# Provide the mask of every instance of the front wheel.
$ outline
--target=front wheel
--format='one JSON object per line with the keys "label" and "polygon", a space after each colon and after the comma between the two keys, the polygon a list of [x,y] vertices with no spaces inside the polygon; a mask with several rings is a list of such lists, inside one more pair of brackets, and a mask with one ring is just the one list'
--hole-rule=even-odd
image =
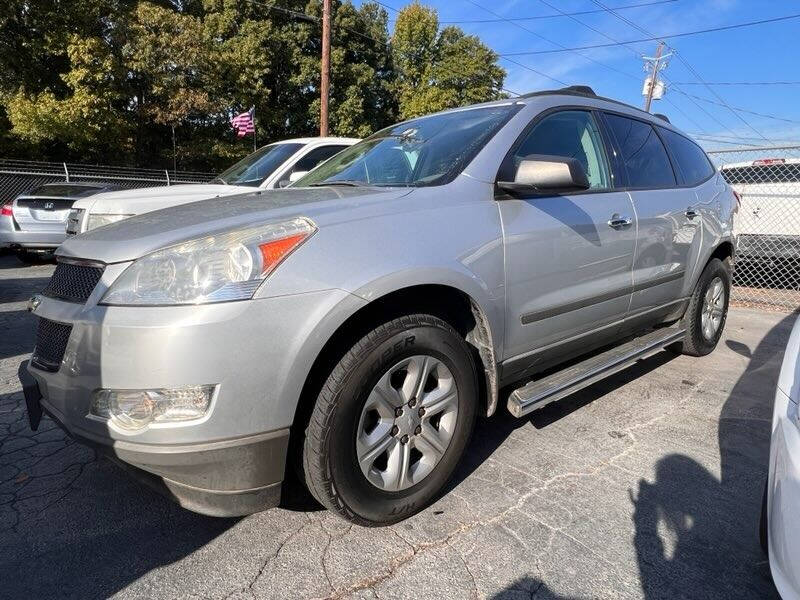
{"label": "front wheel", "polygon": [[706,266],[700,277],[690,300],[683,322],[686,329],[686,336],[679,349],[685,354],[693,356],[702,356],[708,354],[714,350],[722,334],[727,316],[730,294],[731,279],[729,263],[714,258]]}
{"label": "front wheel", "polygon": [[309,490],[322,505],[353,522],[363,525],[386,525],[406,518],[426,507],[447,483],[464,451],[475,423],[478,382],[476,365],[469,347],[461,336],[447,323],[433,316],[418,314],[398,318],[375,328],[351,348],[334,368],[318,396],[306,433],[303,450],[303,470]]}

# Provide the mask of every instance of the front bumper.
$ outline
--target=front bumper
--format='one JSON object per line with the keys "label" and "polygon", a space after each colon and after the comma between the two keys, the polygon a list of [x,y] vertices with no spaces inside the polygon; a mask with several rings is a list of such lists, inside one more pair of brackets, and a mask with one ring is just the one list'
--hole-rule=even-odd
{"label": "front bumper", "polygon": [[[50,372],[31,366],[26,367],[41,395],[41,407],[75,438],[97,447],[117,461],[135,467],[139,475],[192,510],[210,515],[227,516],[246,514],[277,505],[284,472],[289,433],[299,396],[311,365],[326,338],[317,331],[321,322],[341,304],[364,302],[345,292],[336,290],[198,306],[140,307],[102,306],[96,303],[126,264],[107,265],[101,281],[85,305],[43,297],[34,314],[72,327],[58,371]],[[217,388],[206,416],[194,421],[152,424],[137,431],[124,430],[104,419],[90,415],[90,399],[94,389],[152,389],[214,384]]]}
{"label": "front bumper", "polygon": [[773,420],[773,428],[771,440],[767,507],[769,528],[768,533],[770,567],[776,587],[784,600],[800,600],[800,566],[796,558],[800,555],[800,456],[800,430],[797,423],[798,406],[779,388],[776,393]]}
{"label": "front bumper", "polygon": [[107,436],[86,436],[76,433],[75,427],[60,413],[42,399],[34,367],[29,372],[27,361],[20,366],[19,373],[25,395],[31,425],[35,428],[42,410],[50,416],[65,432],[78,441],[92,447],[133,475],[138,480],[190,510],[203,514],[223,517],[242,516],[277,506],[280,500],[281,487],[290,431],[286,429],[224,441],[177,445],[138,444],[134,442],[116,441]]}

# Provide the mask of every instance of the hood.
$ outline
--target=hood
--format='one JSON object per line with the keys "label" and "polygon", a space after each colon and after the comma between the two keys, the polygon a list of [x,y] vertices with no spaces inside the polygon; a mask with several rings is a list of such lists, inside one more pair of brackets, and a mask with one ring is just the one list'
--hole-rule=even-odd
{"label": "hood", "polygon": [[133,260],[156,250],[189,240],[230,230],[264,224],[300,216],[311,218],[319,226],[348,219],[353,220],[369,217],[393,200],[412,193],[413,188],[350,188],[336,187],[305,188],[257,191],[246,194],[210,199],[149,212],[69,238],[58,249],[56,255],[96,260],[111,263]]}
{"label": "hood", "polygon": [[138,214],[171,206],[222,196],[252,192],[255,188],[242,186],[234,186],[222,184],[182,184],[178,185],[131,189],[97,194],[75,202],[72,208],[85,209],[96,214]]}

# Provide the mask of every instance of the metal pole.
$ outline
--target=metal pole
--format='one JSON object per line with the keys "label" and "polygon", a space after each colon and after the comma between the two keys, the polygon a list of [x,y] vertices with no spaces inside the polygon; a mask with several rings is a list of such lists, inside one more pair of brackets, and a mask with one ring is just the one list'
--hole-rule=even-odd
{"label": "metal pole", "polygon": [[330,0],[323,0],[322,39],[321,78],[321,85],[320,90],[321,94],[320,125],[320,136],[324,137],[328,135],[328,111],[330,66]]}
{"label": "metal pole", "polygon": [[167,186],[169,186],[171,185],[170,178],[169,174],[168,169],[165,169],[166,178],[167,182]]}
{"label": "metal pole", "polygon": [[644,111],[649,113],[653,96],[654,90],[658,81],[658,75],[660,67],[660,64],[664,43],[659,41],[653,67],[653,72],[644,107]]}
{"label": "metal pole", "polygon": [[70,182],[70,177],[69,172],[67,166],[67,165],[64,161],[63,165],[65,174],[65,178],[66,182]]}
{"label": "metal pole", "polygon": [[176,148],[175,127],[173,123],[172,128],[172,135],[173,157],[173,172],[176,173],[177,169]]}
{"label": "metal pole", "polygon": [[253,107],[253,150],[256,151],[257,147],[256,121],[256,114],[255,107]]}

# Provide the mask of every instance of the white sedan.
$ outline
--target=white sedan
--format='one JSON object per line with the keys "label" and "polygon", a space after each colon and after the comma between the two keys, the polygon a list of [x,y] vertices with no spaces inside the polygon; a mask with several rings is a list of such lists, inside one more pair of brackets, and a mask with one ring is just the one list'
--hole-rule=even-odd
{"label": "white sedan", "polygon": [[800,318],[795,324],[786,349],[776,391],[773,415],[768,483],[762,508],[761,540],[768,550],[770,567],[774,582],[783,600],[800,600],[800,416],[797,411],[800,398]]}
{"label": "white sedan", "polygon": [[320,164],[359,140],[353,138],[318,137],[290,139],[264,146],[243,159],[206,184],[189,184],[132,189],[100,194],[76,202],[67,219],[66,230],[69,236],[122,220],[131,216],[159,209],[211,198],[251,192],[253,188],[274,189],[286,186],[295,181]]}

